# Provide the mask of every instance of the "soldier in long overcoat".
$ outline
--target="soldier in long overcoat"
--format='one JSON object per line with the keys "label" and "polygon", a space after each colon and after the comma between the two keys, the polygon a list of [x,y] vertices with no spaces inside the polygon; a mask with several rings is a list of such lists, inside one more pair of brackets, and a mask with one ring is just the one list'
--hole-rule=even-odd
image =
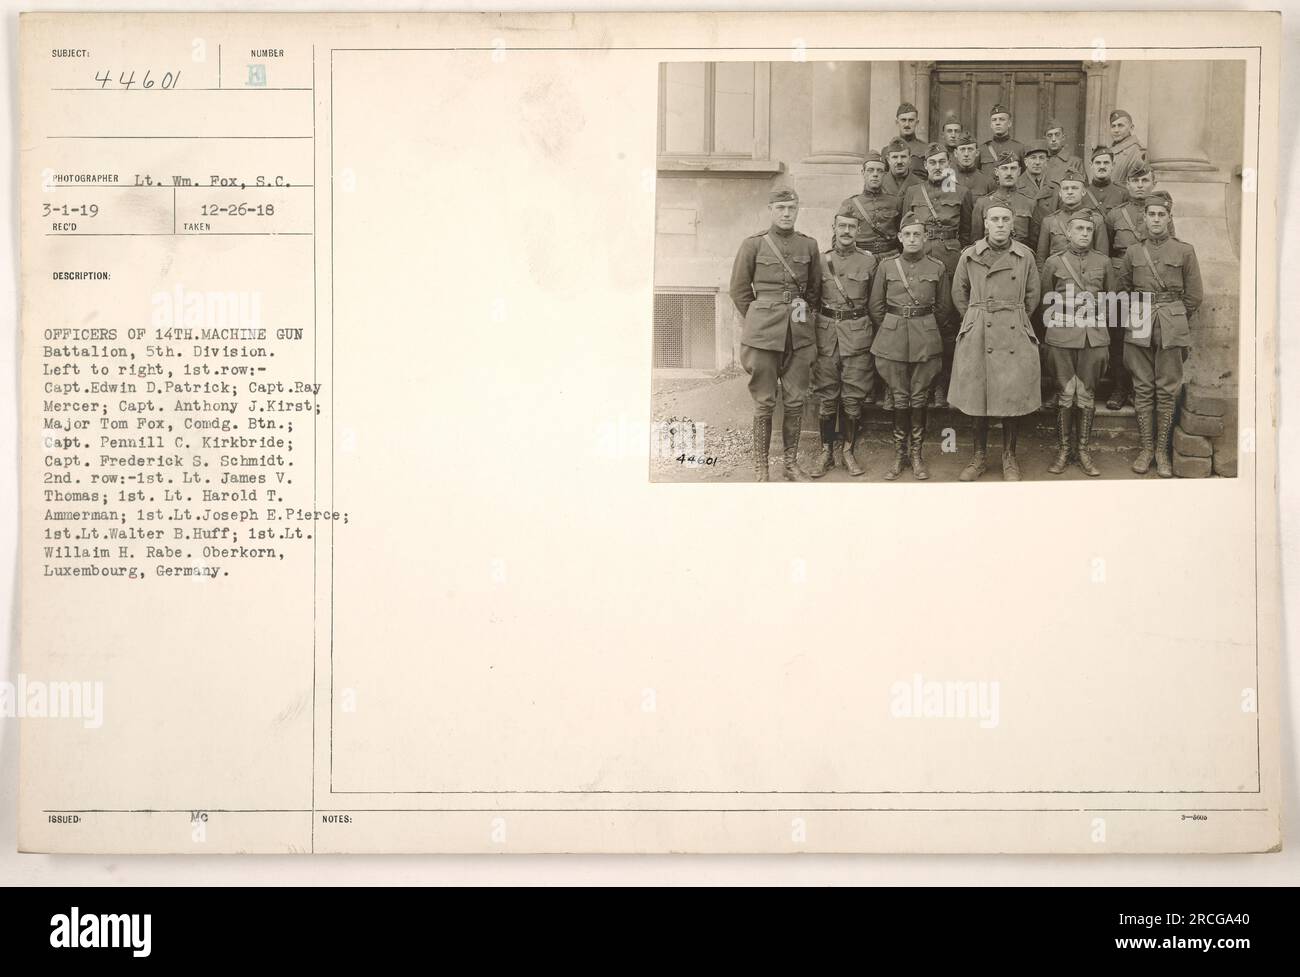
{"label": "soldier in long overcoat", "polygon": [[1003,478],[1014,481],[1021,477],[1016,456],[1018,418],[1037,410],[1040,405],[1041,366],[1030,318],[1040,299],[1039,275],[1033,252],[1011,238],[1013,211],[1004,202],[994,201],[985,210],[985,237],[965,250],[959,260],[953,282],[953,306],[962,319],[956,343],[948,403],[975,419],[974,458],[959,477],[964,481],[974,481],[986,470],[988,425],[991,417],[1003,418]]}

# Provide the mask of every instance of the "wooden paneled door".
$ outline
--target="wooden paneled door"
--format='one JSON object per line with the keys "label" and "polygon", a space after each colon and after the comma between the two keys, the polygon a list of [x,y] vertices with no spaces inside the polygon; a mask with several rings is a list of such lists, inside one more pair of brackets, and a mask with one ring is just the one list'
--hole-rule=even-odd
{"label": "wooden paneled door", "polygon": [[1041,138],[1046,120],[1053,117],[1065,128],[1074,154],[1087,159],[1084,137],[1086,102],[1086,78],[1081,62],[937,62],[932,72],[930,90],[929,136],[936,140],[941,138],[943,125],[950,112],[982,142],[992,137],[988,121],[991,108],[998,103],[1006,105],[1012,113],[1013,138],[1024,143]]}

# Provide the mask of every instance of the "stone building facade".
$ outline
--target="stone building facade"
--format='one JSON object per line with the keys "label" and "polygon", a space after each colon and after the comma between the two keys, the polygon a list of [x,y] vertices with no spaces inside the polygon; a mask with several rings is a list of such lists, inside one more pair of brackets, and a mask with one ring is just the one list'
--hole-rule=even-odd
{"label": "stone building facade", "polygon": [[982,140],[989,139],[988,110],[999,101],[1011,108],[1016,140],[1040,139],[1046,118],[1062,122],[1074,153],[1086,159],[1091,146],[1110,142],[1108,115],[1116,107],[1128,110],[1161,187],[1173,193],[1178,236],[1198,248],[1206,291],[1188,367],[1190,379],[1228,389],[1236,386],[1245,63],[1241,61],[1070,61],[1066,62],[817,61],[697,63],[661,65],[656,213],[654,366],[659,369],[721,370],[739,365],[740,322],[726,293],[731,265],[741,239],[767,227],[766,200],[772,186],[792,185],[802,198],[798,228],[829,248],[831,216],[841,200],[860,189],[863,154],[882,147],[896,134],[895,113],[900,101],[917,105],[921,139],[939,139],[942,120],[953,115]]}

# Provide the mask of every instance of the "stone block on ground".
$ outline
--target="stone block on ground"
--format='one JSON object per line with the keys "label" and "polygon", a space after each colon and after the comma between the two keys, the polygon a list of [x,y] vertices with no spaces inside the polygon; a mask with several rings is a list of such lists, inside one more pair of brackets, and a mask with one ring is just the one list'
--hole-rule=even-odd
{"label": "stone block on ground", "polygon": [[1173,431],[1173,451],[1187,457],[1212,458],[1212,445],[1208,438],[1186,432],[1180,425],[1175,427]]}
{"label": "stone block on ground", "polygon": [[1202,414],[1184,408],[1180,415],[1179,425],[1187,434],[1213,438],[1223,436],[1225,429],[1224,416],[1218,416]]}
{"label": "stone block on ground", "polygon": [[1227,412],[1227,399],[1219,393],[1207,388],[1193,384],[1186,388],[1184,406],[1186,410],[1202,415],[1221,417]]}
{"label": "stone block on ground", "polygon": [[1216,474],[1225,477],[1236,477],[1238,469],[1238,445],[1235,437],[1225,437],[1213,440],[1213,469]]}
{"label": "stone block on ground", "polygon": [[1212,473],[1212,462],[1210,457],[1199,457],[1182,455],[1175,452],[1172,455],[1172,465],[1175,475],[1182,478],[1202,478],[1209,477]]}

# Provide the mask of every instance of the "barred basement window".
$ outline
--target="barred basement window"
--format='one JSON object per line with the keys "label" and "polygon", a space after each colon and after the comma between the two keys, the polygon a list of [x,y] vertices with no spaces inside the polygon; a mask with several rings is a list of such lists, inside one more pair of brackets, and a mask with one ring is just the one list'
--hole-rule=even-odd
{"label": "barred basement window", "polygon": [[698,292],[656,292],[654,299],[653,367],[658,368],[715,369],[716,291]]}

